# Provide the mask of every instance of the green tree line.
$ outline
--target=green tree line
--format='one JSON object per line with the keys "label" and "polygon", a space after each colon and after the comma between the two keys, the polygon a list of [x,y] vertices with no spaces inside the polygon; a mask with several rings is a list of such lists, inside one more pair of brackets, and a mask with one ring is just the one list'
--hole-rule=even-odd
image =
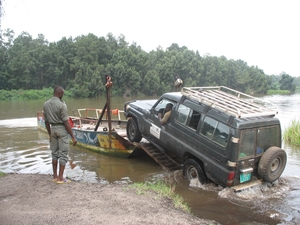
{"label": "green tree line", "polygon": [[224,56],[219,57],[207,55],[201,56],[199,52],[190,50],[185,46],[181,47],[174,43],[165,50],[160,47],[147,53],[135,43],[129,44],[123,34],[116,38],[111,32],[105,37],[98,37],[93,34],[79,36],[73,39],[64,37],[56,42],[48,42],[45,36],[41,34],[35,39],[27,32],[23,32],[17,37],[12,29],[5,29],[0,37],[0,89],[8,91],[15,90],[41,90],[60,85],[70,92],[73,97],[93,97],[100,96],[105,94],[104,78],[106,74],[112,77],[113,86],[112,93],[117,96],[142,94],[147,95],[157,95],[174,90],[175,75],[179,75],[184,82],[183,86],[210,86],[223,85],[244,92],[252,94],[265,94],[270,89],[286,89],[291,91],[295,90],[294,78],[284,72],[280,76],[272,75],[266,75],[258,66],[248,66],[246,62],[239,60],[228,59]]}

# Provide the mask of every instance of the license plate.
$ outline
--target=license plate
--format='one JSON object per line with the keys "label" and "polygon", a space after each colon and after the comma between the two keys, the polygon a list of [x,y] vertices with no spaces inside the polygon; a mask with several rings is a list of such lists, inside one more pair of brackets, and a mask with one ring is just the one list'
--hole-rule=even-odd
{"label": "license plate", "polygon": [[241,173],[240,176],[240,183],[242,183],[250,180],[251,178],[251,172],[247,172],[249,173]]}

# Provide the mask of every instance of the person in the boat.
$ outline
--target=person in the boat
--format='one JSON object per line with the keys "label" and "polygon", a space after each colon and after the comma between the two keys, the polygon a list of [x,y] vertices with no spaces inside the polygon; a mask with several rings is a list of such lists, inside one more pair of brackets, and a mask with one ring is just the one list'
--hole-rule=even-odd
{"label": "person in the boat", "polygon": [[[73,146],[77,144],[77,141],[73,133],[70,125],[68,121],[69,119],[67,107],[65,103],[62,99],[64,93],[64,89],[60,86],[56,86],[54,89],[54,93],[52,98],[45,102],[43,107],[44,117],[46,128],[49,135],[50,141],[50,148],[52,152],[53,182],[60,183],[67,183],[71,182],[71,181],[63,177],[65,166],[68,160],[69,145],[69,141],[68,134],[72,137]],[[57,173],[58,165],[59,160],[59,173]]]}
{"label": "person in the boat", "polygon": [[170,117],[172,108],[173,106],[173,104],[169,103],[166,106],[164,112],[164,116],[163,113],[159,112],[158,114],[158,118],[161,125],[167,124],[166,123]]}

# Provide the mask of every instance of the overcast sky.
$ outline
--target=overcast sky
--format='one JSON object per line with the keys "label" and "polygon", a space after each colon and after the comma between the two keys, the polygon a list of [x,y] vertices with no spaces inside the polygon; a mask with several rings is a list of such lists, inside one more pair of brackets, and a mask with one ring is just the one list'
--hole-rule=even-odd
{"label": "overcast sky", "polygon": [[300,2],[296,0],[205,0],[187,0],[183,1],[173,0],[79,0],[4,0],[5,15],[2,19],[2,30],[9,28],[14,30],[16,36],[20,35],[22,31],[26,31],[36,39],[38,34],[43,34],[49,42],[59,41],[64,37],[75,37],[92,33],[99,37],[104,36],[111,32],[116,38],[122,33],[130,44],[135,41],[145,51],[155,50],[160,45],[164,50],[173,43],[177,43],[180,47],[185,46],[191,50],[198,50],[201,56],[208,54],[215,56],[224,56],[228,59],[243,60],[250,66],[257,66],[267,74],[278,74],[285,72],[292,76],[300,76],[299,54],[300,50],[300,17],[299,8]]}

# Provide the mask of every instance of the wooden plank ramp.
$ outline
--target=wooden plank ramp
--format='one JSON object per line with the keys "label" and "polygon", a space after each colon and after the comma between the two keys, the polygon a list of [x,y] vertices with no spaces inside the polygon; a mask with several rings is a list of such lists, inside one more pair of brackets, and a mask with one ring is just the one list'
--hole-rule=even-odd
{"label": "wooden plank ramp", "polygon": [[181,169],[181,165],[179,164],[173,159],[168,155],[165,152],[161,151],[152,144],[150,143],[146,143],[140,142],[142,143],[134,143],[134,145],[143,150],[152,158],[165,170],[170,170],[168,171],[174,170]]}

